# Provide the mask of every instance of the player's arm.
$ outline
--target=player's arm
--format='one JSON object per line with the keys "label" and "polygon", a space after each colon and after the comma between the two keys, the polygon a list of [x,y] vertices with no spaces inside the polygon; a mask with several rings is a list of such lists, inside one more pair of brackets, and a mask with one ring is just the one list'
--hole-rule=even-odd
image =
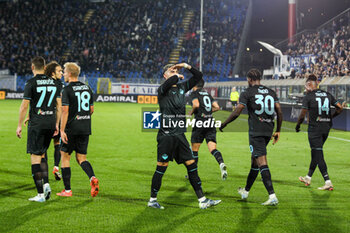
{"label": "player's arm", "polygon": [[158,92],[160,95],[164,95],[173,85],[177,84],[177,83],[179,80],[179,76],[177,75],[173,75],[173,76],[169,78],[158,88]]}
{"label": "player's arm", "polygon": [[91,116],[94,112],[94,105],[91,105],[90,108],[90,114]]}
{"label": "player's arm", "polygon": [[192,108],[190,112],[189,111],[189,115],[191,115],[198,109],[200,104],[199,103],[198,99],[196,98],[192,100]]}
{"label": "player's arm", "polygon": [[271,139],[273,139],[273,145],[279,141],[281,128],[283,119],[283,116],[281,107],[279,103],[275,103],[275,108],[277,116],[277,126],[276,130]]}
{"label": "player's arm", "polygon": [[302,107],[301,112],[298,118],[297,124],[295,128],[296,132],[300,132],[300,126],[303,122],[308,111],[308,109],[304,108],[303,109]]}
{"label": "player's arm", "polygon": [[21,138],[22,128],[22,124],[25,118],[26,114],[27,113],[30,101],[31,100],[25,99],[23,99],[20,107],[19,116],[18,126],[16,132],[17,137],[20,138]]}
{"label": "player's arm", "polygon": [[58,135],[60,119],[61,119],[62,109],[62,103],[61,98],[56,98],[56,110],[57,108],[56,115],[56,130],[54,134],[54,136]]}
{"label": "player's arm", "polygon": [[202,72],[201,72],[193,67],[189,65],[186,63],[175,64],[174,68],[181,69],[179,68],[184,68],[188,70],[192,73],[193,76],[188,80],[185,83],[186,92],[193,88],[202,78],[203,76]]}
{"label": "player's arm", "polygon": [[343,110],[343,107],[340,102],[336,102],[338,103],[334,105],[335,107],[335,111],[332,116],[332,118],[334,118],[340,114]]}
{"label": "player's arm", "polygon": [[220,107],[216,101],[215,101],[213,102],[212,103],[212,112],[215,112],[220,110]]}
{"label": "player's arm", "polygon": [[310,108],[310,103],[309,98],[310,94],[309,96],[308,94],[303,98],[302,107],[300,114],[298,118],[297,124],[295,128],[296,132],[300,132],[300,126],[303,122],[307,113]]}
{"label": "player's arm", "polygon": [[69,102],[68,89],[64,88],[62,94],[62,98],[61,115],[60,132],[61,136],[61,140],[66,144],[68,143],[68,139],[66,134],[65,131],[66,126],[68,118],[69,110]]}
{"label": "player's arm", "polygon": [[219,129],[220,129],[221,132],[229,123],[233,121],[237,118],[238,118],[241,113],[245,107],[246,106],[240,103],[237,107],[234,112],[232,112],[228,118],[226,120],[221,126]]}
{"label": "player's arm", "polygon": [[62,108],[61,119],[61,129],[60,127],[61,138],[64,143],[67,144],[68,140],[67,136],[65,132],[66,125],[67,123],[69,110],[69,106],[67,105],[62,105],[61,110]]}

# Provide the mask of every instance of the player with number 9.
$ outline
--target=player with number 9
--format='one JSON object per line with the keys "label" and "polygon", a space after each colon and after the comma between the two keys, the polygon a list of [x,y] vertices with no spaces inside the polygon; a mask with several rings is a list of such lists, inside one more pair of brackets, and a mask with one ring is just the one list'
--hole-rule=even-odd
{"label": "player with number 9", "polygon": [[76,160],[84,171],[88,176],[90,180],[91,192],[91,196],[94,197],[98,194],[99,188],[99,182],[94,173],[92,166],[86,159],[87,150],[89,138],[91,134],[91,116],[94,112],[93,99],[93,93],[90,87],[86,84],[77,80],[80,73],[80,67],[75,63],[68,62],[64,66],[64,75],[65,81],[70,83],[63,89],[62,96],[61,134],[61,151],[62,163],[61,167],[63,180],[65,189],[56,195],[61,196],[72,196],[70,181],[71,176],[70,159],[70,155],[74,150],[76,153]]}
{"label": "player with number 9", "polygon": [[[219,165],[221,173],[221,179],[226,180],[228,175],[227,172],[227,168],[225,164],[221,153],[216,147],[217,143],[216,138],[216,127],[204,127],[204,122],[202,128],[194,127],[193,126],[191,138],[192,148],[193,155],[197,164],[198,164],[198,155],[199,149],[202,143],[205,139],[210,152],[215,158]],[[214,120],[212,114],[220,109],[219,105],[207,91],[203,89],[205,80],[201,79],[192,90],[193,90],[190,96],[192,104],[192,109],[189,114],[190,115],[194,114],[196,121],[203,121]]]}

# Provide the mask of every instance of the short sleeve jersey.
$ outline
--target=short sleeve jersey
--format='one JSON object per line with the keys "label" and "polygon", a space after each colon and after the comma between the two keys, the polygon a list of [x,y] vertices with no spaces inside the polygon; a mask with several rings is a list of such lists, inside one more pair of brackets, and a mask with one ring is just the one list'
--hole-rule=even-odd
{"label": "short sleeve jersey", "polygon": [[255,85],[248,88],[240,94],[239,103],[247,107],[249,116],[248,122],[249,124],[249,135],[254,136],[271,136],[273,132],[274,126],[275,107],[275,103],[278,103],[279,101],[274,91],[264,86],[260,85]]}
{"label": "short sleeve jersey", "polygon": [[193,100],[197,99],[199,103],[199,108],[194,112],[196,120],[205,120],[211,118],[212,118],[212,104],[214,101],[213,97],[206,91],[203,89],[197,89],[197,90],[192,92],[190,96],[191,100],[191,104]]}
{"label": "short sleeve jersey", "polygon": [[303,99],[302,108],[309,110],[309,122],[308,131],[329,131],[332,126],[331,106],[336,106],[338,102],[331,94],[323,90],[317,89],[306,94],[306,95]]}
{"label": "short sleeve jersey", "polygon": [[69,111],[68,118],[65,130],[67,134],[74,135],[91,135],[91,121],[90,106],[93,106],[93,93],[91,89],[88,85],[78,81],[76,82],[70,82],[68,86],[64,87],[62,94],[62,106],[69,106]]}
{"label": "short sleeve jersey", "polygon": [[30,120],[29,123],[29,127],[35,127],[39,129],[55,129],[56,121],[56,99],[59,94],[57,88],[53,79],[42,74],[40,74],[27,81],[24,90],[24,99],[30,100],[30,107],[29,116]]}

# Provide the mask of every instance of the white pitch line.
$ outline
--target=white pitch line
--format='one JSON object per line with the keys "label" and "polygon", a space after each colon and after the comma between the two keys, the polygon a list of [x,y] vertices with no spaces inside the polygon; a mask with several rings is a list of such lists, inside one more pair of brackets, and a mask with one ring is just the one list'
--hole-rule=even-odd
{"label": "white pitch line", "polygon": [[[342,141],[349,142],[350,142],[350,140],[342,138],[331,136],[327,137],[330,138]],[[290,128],[286,127],[282,127],[282,129],[286,129],[291,131],[295,131],[295,129]],[[239,118],[239,120],[243,121],[247,121],[247,119],[243,119]],[[307,131],[301,131],[299,132],[306,133],[307,133]]]}
{"label": "white pitch line", "polygon": [[[328,136],[328,138],[330,138],[342,141],[350,142],[350,140],[342,138],[332,136]],[[287,127],[282,127],[282,129],[285,129],[293,131],[296,129],[292,129]],[[301,131],[299,132],[307,133],[307,131]]]}

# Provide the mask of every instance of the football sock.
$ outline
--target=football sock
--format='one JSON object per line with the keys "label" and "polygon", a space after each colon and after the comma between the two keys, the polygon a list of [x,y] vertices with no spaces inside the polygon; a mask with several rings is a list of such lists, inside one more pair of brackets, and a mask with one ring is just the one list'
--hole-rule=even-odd
{"label": "football sock", "polygon": [[245,190],[249,192],[258,175],[259,171],[259,168],[257,167],[251,167],[250,171],[248,175],[246,184],[245,189]]}
{"label": "football sock", "polygon": [[40,165],[42,174],[42,177],[44,181],[44,185],[46,183],[49,183],[48,176],[48,166],[47,161],[44,157],[43,159],[42,157]]}
{"label": "football sock", "polygon": [[308,176],[311,177],[312,177],[313,174],[317,166],[318,161],[317,150],[312,149],[311,152],[311,160],[309,168]]}
{"label": "football sock", "polygon": [[156,198],[157,196],[158,191],[159,191],[161,186],[162,178],[167,168],[167,166],[158,166],[157,164],[156,170],[154,174],[152,179],[151,190],[151,198]]}
{"label": "football sock", "polygon": [[188,173],[189,180],[198,198],[199,199],[203,197],[205,197],[204,196],[201,185],[201,181],[198,175],[197,165],[198,164],[194,163],[193,164],[186,166]]}
{"label": "football sock", "polygon": [[271,179],[271,175],[269,169],[267,165],[264,165],[260,167],[260,171],[265,187],[269,194],[273,194],[274,192],[274,191]]}
{"label": "football sock", "polygon": [[211,151],[211,153],[215,158],[219,164],[224,163],[221,153],[221,152],[216,149],[215,149]]}
{"label": "football sock", "polygon": [[43,193],[43,187],[42,174],[40,164],[32,164],[32,167],[31,165],[33,179],[37,189],[38,193],[41,194]]}
{"label": "football sock", "polygon": [[323,150],[317,150],[317,152],[316,152],[318,156],[318,166],[321,173],[325,181],[329,180],[329,176],[327,171],[327,167],[326,163],[324,159]]}
{"label": "football sock", "polygon": [[65,167],[67,168],[61,168],[62,176],[64,184],[65,190],[68,191],[66,190],[71,190],[70,182],[71,176],[71,168],[69,167]]}
{"label": "football sock", "polygon": [[58,168],[60,161],[61,157],[60,152],[60,145],[55,145],[54,148],[54,166],[57,166]]}
{"label": "football sock", "polygon": [[80,165],[86,174],[87,174],[89,178],[90,180],[92,176],[95,176],[93,169],[91,165],[88,161],[85,161],[80,164]]}
{"label": "football sock", "polygon": [[198,151],[193,151],[193,156],[195,160],[196,164],[198,164]]}

